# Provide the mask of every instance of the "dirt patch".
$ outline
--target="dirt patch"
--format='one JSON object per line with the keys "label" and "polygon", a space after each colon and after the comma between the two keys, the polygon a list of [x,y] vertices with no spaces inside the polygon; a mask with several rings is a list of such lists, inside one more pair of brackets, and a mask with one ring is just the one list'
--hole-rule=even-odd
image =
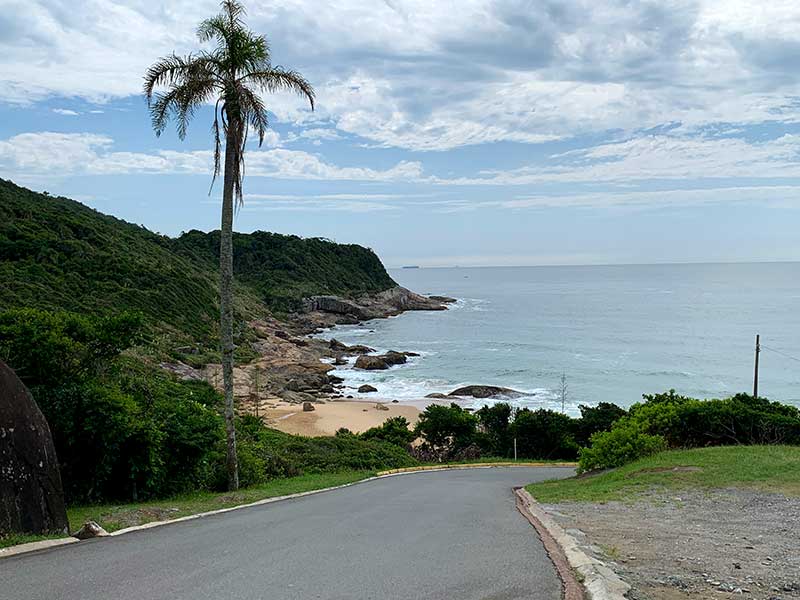
{"label": "dirt patch", "polygon": [[662,600],[745,598],[769,600],[800,598],[800,499],[758,491],[732,489],[710,491],[652,492],[632,502],[584,503],[567,502],[544,506],[556,521],[576,537],[587,552],[604,561],[632,586],[629,597]]}
{"label": "dirt patch", "polygon": [[107,515],[103,515],[102,518],[105,523],[114,523],[114,529],[118,529],[130,527],[152,522],[166,520],[174,518],[179,509],[175,508],[147,507],[149,508],[132,509],[113,511]]}
{"label": "dirt patch", "polygon": [[646,468],[631,472],[626,475],[627,478],[632,478],[642,474],[665,473],[670,473],[668,472],[676,473],[699,472],[703,471],[702,467],[690,466],[676,466],[672,467],[660,467]]}

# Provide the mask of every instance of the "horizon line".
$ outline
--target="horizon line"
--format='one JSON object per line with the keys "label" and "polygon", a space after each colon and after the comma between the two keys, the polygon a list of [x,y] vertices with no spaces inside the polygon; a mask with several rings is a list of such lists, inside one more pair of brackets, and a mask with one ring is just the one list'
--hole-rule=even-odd
{"label": "horizon line", "polygon": [[701,265],[729,265],[752,264],[800,264],[800,259],[782,259],[780,260],[757,260],[705,261],[678,261],[627,263],[589,263],[567,264],[531,264],[509,265],[466,265],[448,264],[426,266],[422,265],[411,265],[391,266],[385,267],[389,270],[413,270],[462,268],[469,269],[492,268],[547,268],[570,267],[613,267],[636,266],[678,266]]}

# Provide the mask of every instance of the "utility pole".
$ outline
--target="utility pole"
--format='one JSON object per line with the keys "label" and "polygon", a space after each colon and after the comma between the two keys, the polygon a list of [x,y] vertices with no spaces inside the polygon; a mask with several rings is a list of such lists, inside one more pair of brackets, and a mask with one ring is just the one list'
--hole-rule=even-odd
{"label": "utility pole", "polygon": [[756,335],[755,356],[754,378],[753,391],[753,395],[754,399],[758,397],[758,387],[759,365],[760,343],[760,335],[758,334]]}

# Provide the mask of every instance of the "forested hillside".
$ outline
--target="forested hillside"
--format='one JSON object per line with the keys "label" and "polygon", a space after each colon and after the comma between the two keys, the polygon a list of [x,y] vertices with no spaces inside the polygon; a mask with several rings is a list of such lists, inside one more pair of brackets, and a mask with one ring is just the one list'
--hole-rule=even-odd
{"label": "forested hillside", "polygon": [[[129,310],[141,311],[149,324],[201,338],[212,333],[218,320],[217,259],[219,233],[192,231],[176,239],[158,235],[143,228],[103,214],[72,200],[34,192],[0,179],[0,310],[18,307],[66,310],[94,315]],[[379,291],[395,285],[372,250],[354,245],[341,245],[323,240],[259,232],[235,235],[235,269],[237,280],[237,311],[240,316],[254,316],[269,308],[285,311],[298,309],[303,296],[331,293],[347,296],[367,291]]]}

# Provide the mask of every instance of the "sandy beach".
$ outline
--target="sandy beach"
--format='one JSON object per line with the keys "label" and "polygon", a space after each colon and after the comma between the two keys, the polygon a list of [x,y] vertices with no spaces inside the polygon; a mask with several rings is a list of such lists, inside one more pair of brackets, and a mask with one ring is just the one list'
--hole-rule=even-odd
{"label": "sandy beach", "polygon": [[379,426],[387,419],[392,417],[403,416],[412,424],[416,423],[421,410],[414,406],[388,403],[383,405],[389,410],[383,410],[376,408],[377,401],[366,402],[358,401],[336,401],[323,404],[314,404],[315,410],[310,412],[303,412],[300,405],[281,404],[266,411],[267,425],[287,433],[308,436],[318,436],[333,435],[338,429],[345,427],[356,433],[362,432],[372,427]]}

